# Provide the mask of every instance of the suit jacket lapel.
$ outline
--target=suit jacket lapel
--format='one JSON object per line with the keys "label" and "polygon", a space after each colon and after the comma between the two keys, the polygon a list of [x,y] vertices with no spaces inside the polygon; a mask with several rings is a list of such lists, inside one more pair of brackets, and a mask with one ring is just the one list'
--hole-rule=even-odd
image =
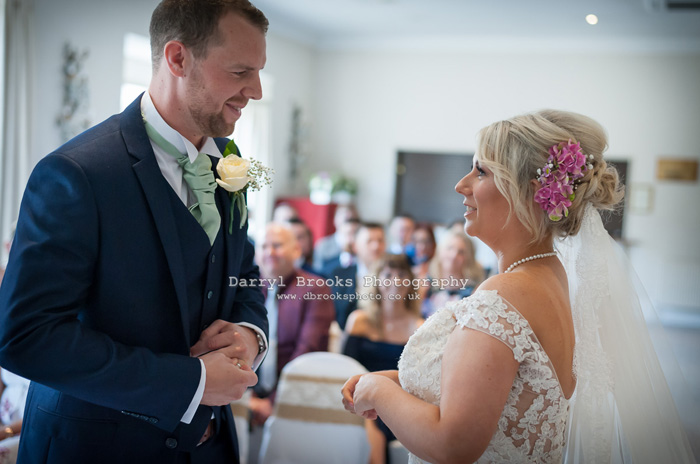
{"label": "suit jacket lapel", "polygon": [[177,227],[170,205],[170,201],[168,196],[170,187],[163,177],[154,155],[150,142],[143,123],[140,107],[141,98],[139,97],[122,113],[121,124],[121,129],[127,149],[130,155],[137,159],[133,166],[134,171],[142,187],[155,223],[159,238],[165,253],[180,308],[183,332],[188,347],[192,345],[189,335],[189,320],[187,304],[185,269]]}
{"label": "suit jacket lapel", "polygon": [[[240,222],[240,214],[236,208],[231,209],[231,201],[229,192],[222,188],[217,188],[215,193],[217,205],[221,216],[221,230],[224,247],[224,252],[226,256],[225,273],[224,275],[227,280],[229,276],[238,276],[240,272],[240,259],[234,259],[233,256],[236,252],[236,241],[241,240],[247,240],[247,235],[242,233],[243,230],[239,228]],[[225,311],[230,311],[234,306],[234,302],[235,292],[227,291],[222,293],[222,299],[220,307]],[[222,138],[216,138],[216,142],[222,154],[229,140]],[[212,160],[212,168],[215,178],[219,178],[216,168],[220,158],[210,157]],[[231,213],[233,213],[232,234],[228,234],[229,226],[231,223]]]}

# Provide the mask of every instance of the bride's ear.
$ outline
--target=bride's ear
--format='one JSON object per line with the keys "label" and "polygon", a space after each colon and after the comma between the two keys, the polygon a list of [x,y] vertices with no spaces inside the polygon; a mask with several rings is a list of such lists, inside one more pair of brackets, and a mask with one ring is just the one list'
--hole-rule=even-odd
{"label": "bride's ear", "polygon": [[540,182],[536,179],[531,179],[529,183],[530,185],[531,196],[530,201],[534,203],[539,209],[539,203],[538,205],[535,201],[535,195],[537,191],[541,188],[541,186]]}

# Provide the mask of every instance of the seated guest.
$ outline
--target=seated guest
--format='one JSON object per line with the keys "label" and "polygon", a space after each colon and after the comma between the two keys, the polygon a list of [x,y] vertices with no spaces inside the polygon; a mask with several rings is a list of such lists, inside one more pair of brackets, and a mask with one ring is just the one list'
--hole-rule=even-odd
{"label": "seated guest", "polygon": [[356,263],[348,267],[339,266],[329,273],[328,277],[334,280],[332,290],[335,294],[334,302],[336,313],[336,319],[341,329],[344,329],[348,315],[357,308],[357,296],[365,291],[362,287],[364,277],[370,275],[370,271],[384,254],[386,249],[384,229],[380,223],[363,223],[359,228],[355,236],[354,247]]}
{"label": "seated guest", "polygon": [[474,289],[485,279],[484,270],[475,258],[475,249],[473,244],[466,234],[449,230],[444,233],[438,243],[436,253],[429,266],[428,277],[431,281],[431,285],[426,294],[422,307],[423,316],[427,318],[437,309],[444,306],[446,302],[461,299],[470,295]]}
{"label": "seated guest", "polygon": [[[5,250],[6,253],[9,254],[11,248],[15,230],[16,224],[17,223],[13,223],[12,226],[10,235],[10,239],[8,241],[4,242]],[[1,265],[0,266],[0,283],[2,282],[4,275],[5,271],[5,267]]]}
{"label": "seated guest", "polygon": [[2,380],[0,384],[0,464],[13,464],[16,460],[19,442],[19,435],[21,431],[25,404],[30,381],[24,378],[10,372],[5,369],[0,369],[0,376]]}
{"label": "seated guest", "polygon": [[350,219],[341,225],[337,233],[342,247],[342,250],[340,254],[332,258],[324,260],[321,269],[314,268],[318,273],[324,276],[330,275],[336,267],[340,267],[347,268],[356,263],[356,258],[354,250],[354,243],[357,232],[361,224],[360,220]]}
{"label": "seated guest", "polygon": [[314,268],[320,272],[329,260],[336,259],[344,251],[347,246],[347,230],[343,232],[343,226],[348,220],[359,221],[359,216],[354,205],[339,205],[335,211],[333,221],[335,232],[331,235],[319,239],[315,245],[314,250]]}
{"label": "seated guest", "polygon": [[276,205],[273,211],[272,218],[272,222],[281,223],[290,221],[294,219],[299,219],[299,215],[297,210],[290,204],[285,202],[281,202]]}
{"label": "seated guest", "polygon": [[[481,240],[477,237],[473,237],[469,237],[474,247],[476,260],[482,267],[484,271],[484,280],[489,277],[498,273],[498,258],[494,252]],[[448,226],[448,229],[452,230],[456,233],[465,234],[464,229],[464,218],[462,217]]]}
{"label": "seated guest", "polygon": [[391,254],[405,254],[408,258],[412,264],[415,251],[412,239],[413,232],[415,228],[415,221],[412,216],[405,214],[401,214],[394,217],[390,223],[389,228],[389,245],[388,249]]}
{"label": "seated guest", "polygon": [[[14,464],[16,461],[19,443],[19,436],[22,426],[24,409],[30,381],[0,367],[0,464]],[[12,238],[5,243],[6,250],[9,254],[12,243]],[[0,284],[4,275],[4,268],[0,265]],[[14,237],[14,224],[10,235]]]}
{"label": "seated guest", "polygon": [[[267,226],[263,243],[258,251],[262,277],[274,283],[270,286],[263,286],[270,327],[269,344],[269,351],[258,371],[259,383],[254,387],[249,406],[252,414],[253,425],[262,425],[271,414],[277,382],[282,369],[288,362],[302,354],[314,351],[326,351],[328,346],[329,328],[334,318],[334,309],[331,301],[329,288],[319,276],[306,272],[295,267],[295,263],[301,254],[301,249],[289,225],[285,224],[272,223]],[[314,296],[322,297],[317,300]]]}
{"label": "seated guest", "polygon": [[[397,369],[398,362],[406,342],[413,333],[424,321],[420,314],[420,304],[414,278],[407,258],[403,255],[387,255],[376,264],[375,275],[368,293],[377,298],[360,301],[360,308],[350,314],[345,330],[346,340],[343,353],[356,359],[370,371],[392,370]],[[382,464],[387,462],[388,443],[396,438],[379,418],[377,421],[367,420],[366,427],[371,447],[370,464]]]}
{"label": "seated guest", "polygon": [[414,259],[414,265],[412,269],[413,274],[420,282],[418,293],[421,301],[424,300],[430,286],[424,283],[424,279],[428,278],[428,273],[430,262],[434,256],[436,251],[436,242],[434,232],[432,226],[426,223],[422,223],[417,225],[414,230],[412,240],[415,248]]}
{"label": "seated guest", "polygon": [[301,249],[301,254],[295,263],[295,267],[310,273],[319,274],[313,270],[313,255],[314,251],[313,244],[313,234],[311,230],[303,220],[294,218],[287,222],[291,228],[294,235]]}

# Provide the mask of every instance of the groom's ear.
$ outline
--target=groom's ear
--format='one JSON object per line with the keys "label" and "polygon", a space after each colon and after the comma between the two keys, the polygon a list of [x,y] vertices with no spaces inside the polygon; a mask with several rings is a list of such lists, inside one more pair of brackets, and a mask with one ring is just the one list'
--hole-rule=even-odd
{"label": "groom's ear", "polygon": [[191,53],[181,42],[173,40],[166,43],[164,49],[163,58],[171,74],[176,77],[186,77],[187,69],[191,65],[192,55]]}

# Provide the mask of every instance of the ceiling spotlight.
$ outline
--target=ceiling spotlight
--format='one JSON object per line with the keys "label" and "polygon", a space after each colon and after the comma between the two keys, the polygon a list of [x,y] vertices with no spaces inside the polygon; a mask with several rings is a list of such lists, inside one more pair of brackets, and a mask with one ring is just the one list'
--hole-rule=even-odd
{"label": "ceiling spotlight", "polygon": [[585,17],[586,22],[591,25],[596,25],[598,22],[598,18],[597,16],[593,14],[590,14]]}

